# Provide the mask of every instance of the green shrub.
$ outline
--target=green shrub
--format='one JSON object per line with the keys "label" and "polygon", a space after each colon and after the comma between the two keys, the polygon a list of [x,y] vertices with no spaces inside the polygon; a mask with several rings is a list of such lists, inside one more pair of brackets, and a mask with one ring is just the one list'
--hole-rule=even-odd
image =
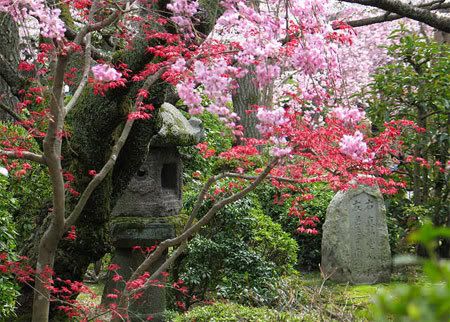
{"label": "green shrub", "polygon": [[251,215],[253,219],[252,226],[252,237],[249,244],[252,249],[259,254],[261,254],[264,259],[276,264],[276,270],[281,274],[285,274],[291,272],[297,260],[297,244],[294,239],[290,237],[290,234],[282,230],[282,228],[280,224],[273,221],[269,216],[265,215],[260,207],[252,209]]}
{"label": "green shrub", "polygon": [[280,223],[284,231],[288,232],[296,241],[298,245],[298,252],[297,267],[301,270],[317,270],[321,260],[321,243],[322,225],[325,219],[326,211],[330,202],[334,195],[333,191],[323,184],[312,184],[308,186],[310,194],[315,195],[314,199],[302,203],[302,206],[308,216],[317,216],[320,220],[317,224],[317,229],[319,233],[317,235],[305,234],[301,234],[297,232],[299,222],[298,218],[289,216],[289,209],[290,205],[288,201],[281,205],[274,203],[274,195],[280,196],[283,192],[278,190],[270,184],[265,184],[258,188],[257,193],[258,197],[261,202],[264,213],[272,218],[275,222]]}
{"label": "green shrub", "polygon": [[198,306],[184,314],[178,314],[172,318],[172,322],[188,322],[192,321],[199,322],[234,322],[238,321],[247,322],[288,322],[305,321],[299,317],[294,316],[284,312],[279,312],[266,308],[260,308],[248,307],[232,303],[217,303],[207,306]]}
{"label": "green shrub", "polygon": [[[424,207],[429,213],[435,225],[446,225],[450,209],[448,173],[444,169],[449,159],[450,138],[449,134],[448,119],[450,96],[448,85],[450,81],[450,46],[413,33],[404,27],[391,33],[392,42],[386,49],[391,61],[377,70],[370,85],[363,89],[368,92],[360,99],[369,106],[366,111],[372,123],[372,130],[375,132],[383,130],[388,122],[401,119],[413,121],[426,131],[422,133],[410,132],[404,138],[403,152],[392,159],[393,176],[397,176],[406,182],[406,190],[412,193],[409,200],[404,192],[401,201],[398,196],[387,197],[388,215],[396,220],[391,226],[392,231],[402,241],[417,216],[404,211],[404,207],[410,204]],[[440,255],[447,258],[450,248],[450,240],[442,239],[439,248]],[[395,252],[404,250],[402,243],[398,245],[391,238],[391,247]],[[413,156],[412,160],[405,156]]]}
{"label": "green shrub", "polygon": [[[8,190],[11,195],[16,201],[14,206],[9,205],[7,208],[15,224],[17,234],[15,238],[18,250],[27,245],[27,241],[36,228],[36,222],[37,218],[43,219],[48,213],[48,209],[51,204],[51,183],[45,167],[31,162],[32,169],[28,170],[26,174],[18,178],[11,172],[8,182]],[[5,125],[8,131],[15,132],[17,136],[28,136],[28,133],[21,127],[10,124],[0,122],[1,126]],[[39,151],[38,143],[33,141],[31,145],[30,151],[35,152]],[[0,134],[0,139],[6,139],[9,134]]]}
{"label": "green shrub", "polygon": [[[14,259],[16,246],[16,233],[10,210],[17,207],[17,201],[9,190],[9,185],[8,180],[2,175],[0,175],[0,254],[6,255],[6,260],[10,260]],[[18,288],[13,276],[3,273],[0,269],[0,320],[8,317],[13,314],[15,306],[15,300],[18,295]],[[1,260],[0,265],[2,265]]]}
{"label": "green shrub", "polygon": [[249,196],[225,207],[207,227],[190,241],[187,253],[177,266],[175,278],[182,278],[185,282],[190,291],[190,296],[195,295],[197,299],[201,300],[209,298],[211,292],[220,298],[234,300],[240,303],[255,305],[270,305],[274,300],[277,294],[274,286],[278,278],[292,269],[296,259],[296,243],[282,230],[280,225],[273,222],[270,217],[264,215],[260,206],[255,196]]}

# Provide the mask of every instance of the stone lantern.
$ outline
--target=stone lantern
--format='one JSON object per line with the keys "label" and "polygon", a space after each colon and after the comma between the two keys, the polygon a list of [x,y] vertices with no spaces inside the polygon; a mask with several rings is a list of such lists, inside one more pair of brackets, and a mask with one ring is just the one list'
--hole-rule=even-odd
{"label": "stone lantern", "polygon": [[[192,118],[188,121],[173,105],[166,103],[160,107],[157,119],[157,124],[160,130],[150,141],[147,157],[118,200],[112,212],[111,238],[115,250],[111,262],[120,265],[119,273],[125,281],[130,277],[133,271],[142,263],[144,256],[141,251],[132,249],[135,245],[144,249],[166,239],[175,237],[175,230],[172,220],[180,212],[182,205],[182,161],[176,146],[186,146],[193,145],[199,142],[203,136],[200,119]],[[152,316],[154,321],[162,321],[165,308],[165,289],[152,286],[145,291],[143,296],[130,305],[130,319],[138,321],[146,320],[148,316]],[[114,293],[114,289],[122,290],[124,286],[124,281],[115,282],[109,278],[103,294],[103,303],[108,303],[107,294]],[[165,260],[165,255],[149,269],[150,274],[157,269]]]}

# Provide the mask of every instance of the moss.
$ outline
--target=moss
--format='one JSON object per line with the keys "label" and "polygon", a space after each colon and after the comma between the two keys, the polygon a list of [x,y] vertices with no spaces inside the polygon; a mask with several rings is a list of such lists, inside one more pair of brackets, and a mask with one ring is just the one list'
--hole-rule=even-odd
{"label": "moss", "polygon": [[70,8],[68,4],[64,3],[58,3],[58,7],[61,11],[60,17],[64,22],[66,25],[68,27],[73,30],[75,30],[76,27],[74,21],[70,12]]}
{"label": "moss", "polygon": [[187,146],[196,144],[196,136],[194,130],[188,121],[178,109],[171,104],[165,103],[160,108],[156,121],[156,125],[159,130],[158,134],[152,138],[151,145],[154,146]]}
{"label": "moss", "polygon": [[166,224],[173,224],[175,216],[161,217],[135,217],[132,216],[128,217],[116,217],[111,220],[111,227],[120,227],[121,230],[130,229],[143,229],[148,227],[149,225],[157,223]]}

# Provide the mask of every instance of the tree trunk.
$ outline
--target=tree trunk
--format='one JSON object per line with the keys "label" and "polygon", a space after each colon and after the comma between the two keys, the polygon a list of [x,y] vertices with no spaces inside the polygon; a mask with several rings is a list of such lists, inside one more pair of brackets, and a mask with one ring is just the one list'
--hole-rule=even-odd
{"label": "tree trunk", "polygon": [[232,96],[233,107],[235,112],[240,118],[239,124],[244,127],[244,137],[249,138],[259,138],[260,134],[256,127],[258,121],[254,112],[250,113],[245,112],[248,110],[253,110],[252,105],[259,105],[261,100],[260,91],[255,83],[255,76],[253,72],[250,72],[245,76],[237,81],[239,86],[236,91]]}
{"label": "tree trunk", "polygon": [[[0,105],[13,109],[18,101],[16,94],[22,82],[17,69],[19,61],[19,37],[18,28],[16,24],[9,14],[4,13],[0,13],[0,27],[2,31],[0,34],[0,55]],[[11,117],[4,109],[0,109],[0,121],[10,119]]]}

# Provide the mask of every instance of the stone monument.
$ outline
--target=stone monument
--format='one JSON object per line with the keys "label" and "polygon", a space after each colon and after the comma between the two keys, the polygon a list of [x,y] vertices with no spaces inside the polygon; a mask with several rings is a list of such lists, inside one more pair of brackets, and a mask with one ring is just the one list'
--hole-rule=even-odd
{"label": "stone monument", "polygon": [[[157,124],[160,130],[150,141],[149,150],[145,160],[118,200],[112,212],[111,237],[115,250],[111,262],[120,266],[118,272],[124,279],[120,281],[114,281],[109,278],[104,290],[102,303],[106,304],[111,301],[105,295],[114,293],[114,289],[120,290],[124,288],[124,283],[131,275],[134,270],[142,263],[144,256],[140,250],[133,250],[133,246],[139,246],[144,249],[166,239],[175,237],[175,230],[171,219],[178,214],[182,206],[181,188],[182,184],[182,167],[181,158],[176,146],[184,146],[193,145],[199,142],[203,135],[200,120],[191,117],[189,121],[173,106],[165,102],[158,111]],[[163,313],[165,309],[165,289],[154,286],[150,286],[141,298],[132,302],[129,309],[131,321],[145,321],[148,316],[153,316],[152,321],[163,321]],[[150,273],[154,272],[165,260],[165,255],[151,267]]]}
{"label": "stone monument", "polygon": [[334,281],[341,282],[348,282],[354,284],[371,284],[389,281],[391,270],[391,258],[388,232],[385,214],[384,200],[378,187],[372,187],[360,184],[357,188],[338,192],[331,202],[327,210],[326,219],[323,227],[321,268],[324,275]]}

